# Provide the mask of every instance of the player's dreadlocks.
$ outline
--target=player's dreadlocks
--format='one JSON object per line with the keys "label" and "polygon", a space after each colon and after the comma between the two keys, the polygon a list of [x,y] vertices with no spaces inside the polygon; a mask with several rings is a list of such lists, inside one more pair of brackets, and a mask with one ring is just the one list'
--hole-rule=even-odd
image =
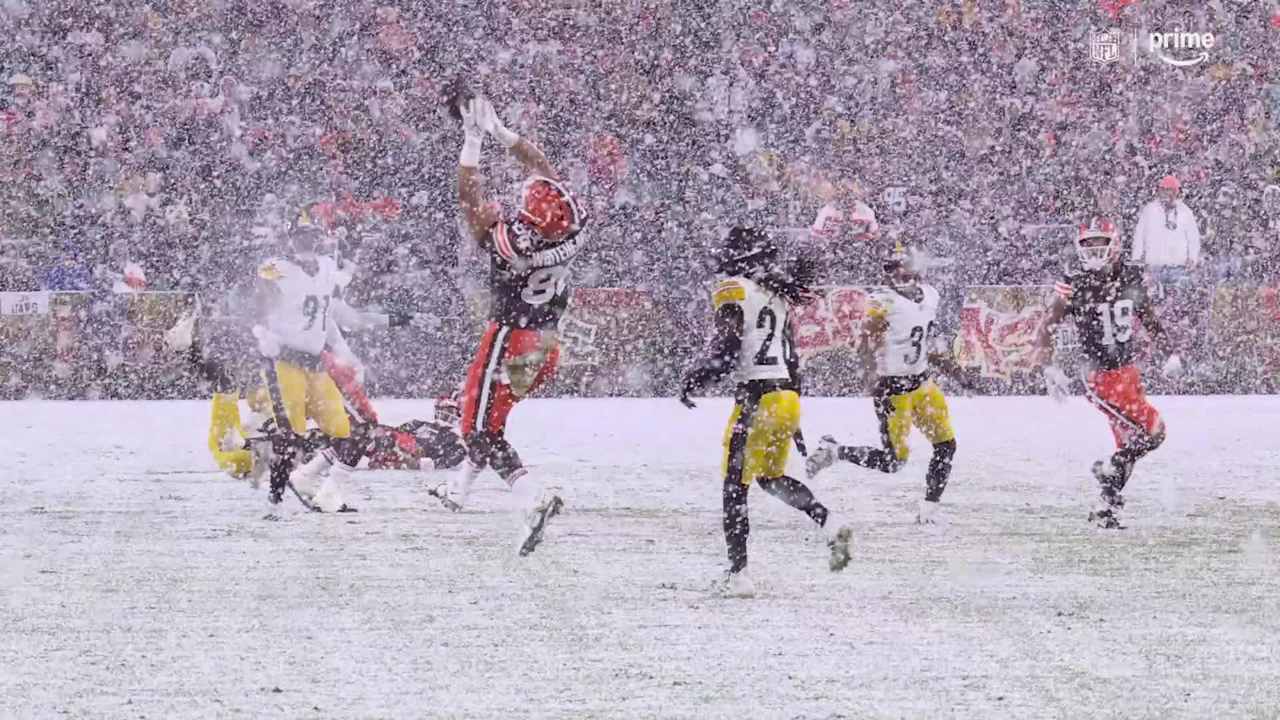
{"label": "player's dreadlocks", "polygon": [[749,277],[766,289],[777,294],[793,305],[807,304],[816,298],[816,293],[810,288],[816,279],[818,271],[817,261],[810,257],[800,256],[784,262],[780,257],[781,251],[766,231],[750,227],[735,227],[729,233],[721,258],[720,269],[725,274]]}

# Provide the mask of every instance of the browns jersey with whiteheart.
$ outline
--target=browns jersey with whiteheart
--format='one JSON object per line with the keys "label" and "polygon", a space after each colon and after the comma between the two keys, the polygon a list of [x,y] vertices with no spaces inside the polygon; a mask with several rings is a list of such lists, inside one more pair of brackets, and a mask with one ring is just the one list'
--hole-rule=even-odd
{"label": "browns jersey with whiteheart", "polygon": [[[564,505],[560,497],[546,491],[543,478],[532,477],[506,436],[506,421],[515,404],[552,380],[559,361],[558,322],[569,305],[569,264],[582,248],[586,214],[553,165],[537,147],[504,126],[492,104],[481,96],[455,103],[465,139],[459,156],[458,197],[469,236],[487,253],[490,272],[490,314],[477,351],[467,371],[463,395],[461,427],[467,447],[468,463],[445,485],[433,491],[447,508],[458,511],[467,501],[472,482],[484,470],[491,467],[520,500],[523,521],[519,553],[526,556],[540,544],[545,525]],[[502,144],[531,176],[522,186],[514,217],[502,217],[499,206],[485,198],[478,168],[486,135]]]}

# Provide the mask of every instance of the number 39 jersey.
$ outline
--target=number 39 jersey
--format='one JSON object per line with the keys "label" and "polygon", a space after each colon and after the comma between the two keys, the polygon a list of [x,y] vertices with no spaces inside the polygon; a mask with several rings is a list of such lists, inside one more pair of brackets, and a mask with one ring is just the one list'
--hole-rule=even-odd
{"label": "number 39 jersey", "polygon": [[870,318],[879,318],[885,320],[887,327],[883,343],[876,355],[877,374],[882,377],[910,376],[924,374],[928,369],[929,344],[934,328],[939,302],[939,293],[930,285],[922,284],[918,286],[919,293],[917,300],[891,288],[877,290],[869,295],[866,315]]}
{"label": "number 39 jersey", "polygon": [[755,380],[792,380],[788,363],[794,353],[788,322],[788,306],[783,298],[767,290],[749,278],[737,276],[722,280],[713,293],[713,306],[717,312],[726,304],[736,304],[743,310],[743,330],[734,378],[739,383]]}
{"label": "number 39 jersey", "polygon": [[512,249],[512,243],[520,244],[523,227],[518,223],[506,222],[494,226],[490,235],[492,241],[490,279],[491,303],[490,319],[502,325],[519,328],[544,329],[556,327],[569,302],[570,294],[570,272],[566,264],[532,268],[520,268],[514,260],[516,254]]}
{"label": "number 39 jersey", "polygon": [[1137,321],[1149,311],[1149,300],[1141,267],[1122,265],[1096,272],[1083,271],[1070,275],[1056,286],[1056,290],[1066,301],[1068,314],[1073,318],[1082,350],[1092,365],[1103,369],[1115,369],[1133,364],[1137,349],[1134,339]]}
{"label": "number 39 jersey", "polygon": [[333,258],[321,255],[313,260],[269,259],[258,267],[259,278],[272,282],[278,291],[277,300],[265,319],[265,326],[279,338],[283,345],[294,350],[318,356],[325,349],[331,303],[336,289],[344,280]]}

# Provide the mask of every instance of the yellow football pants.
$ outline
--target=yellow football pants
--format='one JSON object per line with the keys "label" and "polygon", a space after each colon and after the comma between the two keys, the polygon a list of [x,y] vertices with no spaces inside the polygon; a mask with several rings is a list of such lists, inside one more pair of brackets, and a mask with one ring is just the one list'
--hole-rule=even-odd
{"label": "yellow football pants", "polygon": [[724,434],[722,469],[727,481],[736,480],[745,485],[751,484],[755,479],[779,477],[786,474],[786,466],[794,434],[800,423],[800,402],[798,393],[790,390],[776,390],[762,395],[758,402],[745,401],[735,405]]}
{"label": "yellow football pants", "polygon": [[212,399],[208,446],[217,466],[222,470],[238,478],[247,477],[252,470],[253,460],[250,451],[242,449],[222,450],[222,440],[230,434],[232,438],[239,440],[241,431],[241,420],[238,406],[239,396],[233,393],[215,393]]}
{"label": "yellow football pants", "polygon": [[346,438],[350,436],[350,422],[340,390],[328,373],[322,370],[315,372],[306,370],[287,361],[277,360],[267,374],[272,376],[266,378],[273,403],[280,403],[293,431],[301,434],[306,431],[308,418],[315,421],[322,433],[334,438]]}
{"label": "yellow football pants", "polygon": [[886,448],[893,451],[898,460],[905,461],[909,453],[907,439],[913,424],[934,444],[955,440],[955,433],[950,420],[948,407],[942,391],[931,379],[915,389],[904,393],[875,398],[875,410],[880,423],[881,435]]}

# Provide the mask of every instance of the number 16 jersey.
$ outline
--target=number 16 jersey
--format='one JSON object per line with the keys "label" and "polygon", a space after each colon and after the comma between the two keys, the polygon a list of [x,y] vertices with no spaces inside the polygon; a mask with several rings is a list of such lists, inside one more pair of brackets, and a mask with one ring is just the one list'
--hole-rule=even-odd
{"label": "number 16 jersey", "polygon": [[1092,366],[1103,369],[1115,369],[1134,364],[1138,346],[1134,339],[1137,322],[1151,310],[1142,268],[1126,265],[1113,265],[1098,271],[1080,271],[1070,275],[1054,287],[1066,302],[1067,313],[1074,320],[1081,348]]}

